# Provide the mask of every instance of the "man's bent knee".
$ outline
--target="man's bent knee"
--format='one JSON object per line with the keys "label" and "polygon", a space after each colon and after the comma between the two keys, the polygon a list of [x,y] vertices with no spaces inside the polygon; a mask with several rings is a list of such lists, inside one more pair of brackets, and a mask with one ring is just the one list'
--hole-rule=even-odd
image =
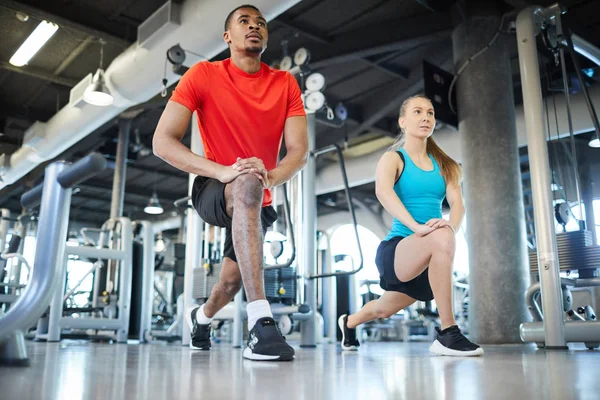
{"label": "man's bent knee", "polygon": [[263,188],[259,179],[255,176],[251,174],[244,174],[239,176],[231,183],[232,187],[232,194],[236,203],[238,201],[245,205],[252,206],[262,203],[263,197]]}

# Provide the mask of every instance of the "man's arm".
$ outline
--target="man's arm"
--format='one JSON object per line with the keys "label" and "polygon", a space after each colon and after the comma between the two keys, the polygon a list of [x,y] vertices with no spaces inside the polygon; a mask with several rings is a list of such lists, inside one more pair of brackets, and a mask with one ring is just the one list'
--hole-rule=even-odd
{"label": "man's arm", "polygon": [[294,116],[286,119],[283,132],[287,153],[285,157],[280,161],[279,165],[268,173],[269,186],[273,188],[282,184],[290,179],[306,165],[308,157],[308,142],[307,121],[305,116]]}
{"label": "man's arm", "polygon": [[197,175],[213,178],[225,183],[229,182],[235,178],[240,173],[232,168],[218,164],[194,153],[187,147],[181,143],[187,129],[192,113],[188,108],[174,101],[169,101],[161,116],[154,134],[153,141],[153,151],[155,155],[176,168],[183,171]]}

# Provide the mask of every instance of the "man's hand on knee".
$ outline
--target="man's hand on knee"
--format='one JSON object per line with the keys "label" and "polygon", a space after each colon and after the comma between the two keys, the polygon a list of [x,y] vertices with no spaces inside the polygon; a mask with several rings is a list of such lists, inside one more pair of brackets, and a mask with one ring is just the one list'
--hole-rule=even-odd
{"label": "man's hand on knee", "polygon": [[239,157],[233,165],[233,168],[242,173],[250,173],[257,177],[261,182],[262,186],[265,188],[270,189],[272,185],[272,181],[269,176],[268,172],[264,165],[263,161],[260,159],[255,157],[244,159]]}

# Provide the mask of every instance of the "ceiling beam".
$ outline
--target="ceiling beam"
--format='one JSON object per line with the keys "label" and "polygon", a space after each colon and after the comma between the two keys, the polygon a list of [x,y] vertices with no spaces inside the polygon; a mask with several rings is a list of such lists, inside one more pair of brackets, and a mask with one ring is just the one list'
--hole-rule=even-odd
{"label": "ceiling beam", "polygon": [[[420,62],[411,72],[408,80],[404,81],[399,81],[395,84],[388,85],[374,93],[364,100],[363,117],[354,128],[347,131],[343,129],[333,130],[331,132],[317,136],[316,141],[317,148],[342,141],[345,137],[352,138],[382,123],[389,126],[384,129],[390,135],[396,122],[387,122],[393,120],[389,116],[396,113],[399,109],[402,102],[408,97],[415,94],[423,89],[423,74],[422,65]],[[433,45],[426,51],[428,61],[449,71],[452,67],[452,48],[445,40],[444,42]]]}
{"label": "ceiling beam", "polygon": [[[83,51],[93,42],[93,36],[87,36],[83,41],[78,44],[52,73],[53,75],[58,77],[76,58],[80,56]],[[48,87],[48,83],[43,83],[34,94],[30,96],[26,103],[25,102],[24,107],[30,106],[44,91]]]}
{"label": "ceiling beam", "polygon": [[393,21],[386,21],[370,26],[343,33],[332,37],[330,41],[335,50],[332,52],[330,47],[321,46],[311,50],[311,60],[310,65],[314,70],[337,64],[350,61],[358,57],[362,58],[369,57],[383,53],[404,51],[448,37],[453,27],[451,17],[445,13],[436,13],[422,16],[409,17]]}
{"label": "ceiling beam", "polygon": [[[302,26],[286,18],[278,18],[273,21],[278,24],[294,31],[300,35],[319,43],[330,47],[331,49],[334,45],[332,38],[321,32],[317,32],[312,28]],[[379,70],[395,78],[406,78],[406,71],[400,67],[387,66],[382,62],[378,62],[377,60],[373,60],[366,57],[355,57],[366,64]]]}
{"label": "ceiling beam", "polygon": [[22,74],[30,76],[47,81],[53,83],[68,87],[72,87],[76,85],[79,81],[73,79],[61,77],[55,75],[51,72],[38,68],[26,66],[21,67],[17,67],[5,61],[0,61],[0,68],[5,70]]}
{"label": "ceiling beam", "polygon": [[[122,48],[127,48],[133,43],[119,37],[83,24],[78,23],[70,20],[69,16],[65,18],[37,8],[12,0],[0,0],[0,6],[15,11],[19,11],[40,20],[47,20],[56,24],[63,28],[72,29],[93,37],[104,40],[107,42],[112,43]],[[73,9],[73,4],[68,7],[64,6],[62,11],[71,11],[75,15],[84,13],[80,8]],[[90,20],[98,20],[99,15],[96,13],[95,17]],[[97,23],[98,27],[103,25],[101,23]],[[84,14],[93,14],[88,11]],[[110,21],[103,19],[106,23]]]}

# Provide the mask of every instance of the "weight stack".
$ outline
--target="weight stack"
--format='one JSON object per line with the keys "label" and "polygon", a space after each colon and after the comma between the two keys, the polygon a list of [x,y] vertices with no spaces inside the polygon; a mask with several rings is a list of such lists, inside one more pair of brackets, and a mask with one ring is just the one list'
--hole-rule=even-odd
{"label": "weight stack", "polygon": [[294,268],[288,268],[266,270],[264,274],[265,278],[265,293],[266,297],[269,302],[281,302],[289,305],[294,304],[296,297],[296,272]]}
{"label": "weight stack", "polygon": [[[600,247],[593,245],[591,231],[575,231],[573,232],[563,232],[557,234],[557,245],[560,270],[565,271],[594,268],[600,268]],[[529,260],[530,266],[533,271],[538,271],[537,253],[534,250],[529,253]]]}

